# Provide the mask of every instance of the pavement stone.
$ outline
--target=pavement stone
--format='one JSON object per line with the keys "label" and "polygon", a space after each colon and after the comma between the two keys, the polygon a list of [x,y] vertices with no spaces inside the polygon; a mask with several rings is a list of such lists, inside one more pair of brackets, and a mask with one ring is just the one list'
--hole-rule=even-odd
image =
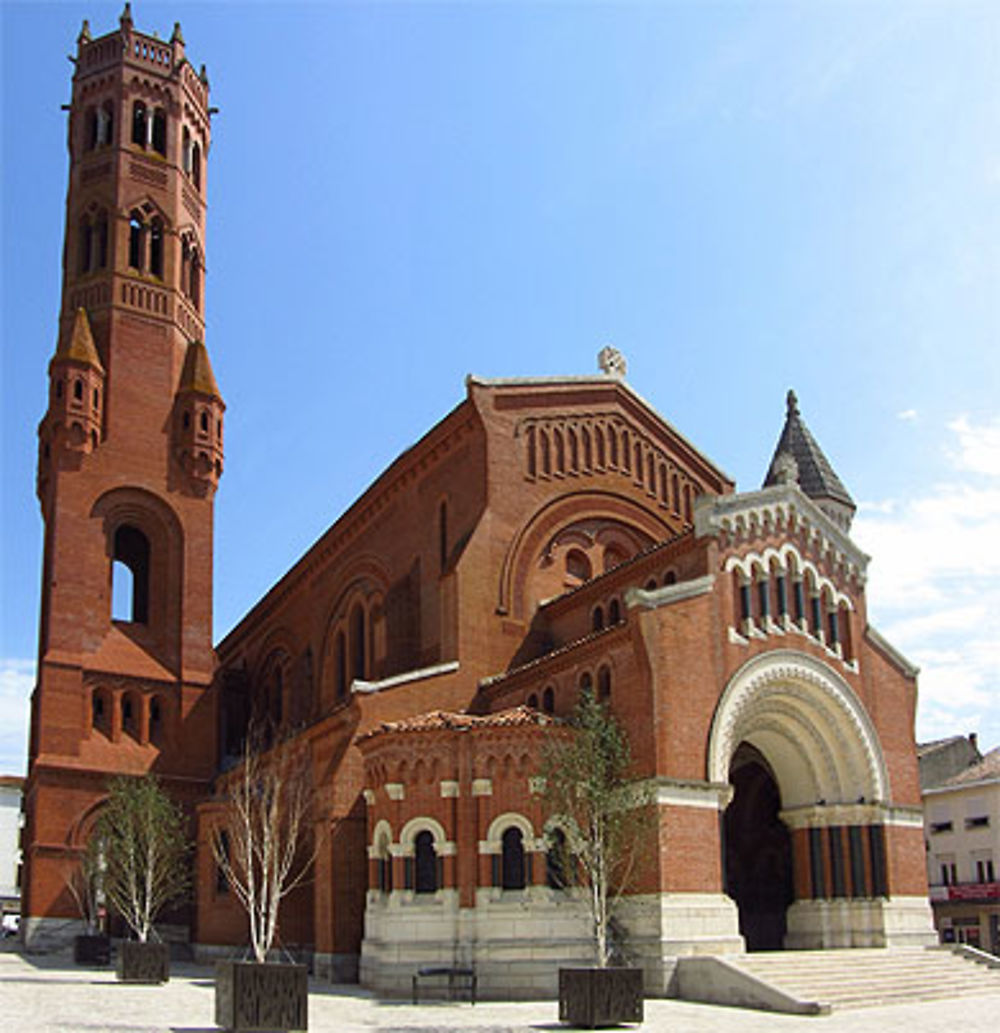
{"label": "pavement stone", "polygon": [[[81,969],[64,955],[25,955],[9,950],[0,951],[0,1028],[5,1033],[215,1033],[213,969],[189,964],[173,964],[171,982],[157,987],[120,984],[111,969]],[[997,1033],[1000,1010],[1000,994],[841,1011],[828,1016],[792,1016],[667,1000],[647,1000],[643,1033],[943,1033]],[[470,1033],[523,1033],[566,1029],[557,1020],[556,1002],[422,1003],[416,1007],[408,1001],[381,1001],[356,986],[335,986],[315,981],[310,984],[310,1033],[436,1033],[461,1029]]]}

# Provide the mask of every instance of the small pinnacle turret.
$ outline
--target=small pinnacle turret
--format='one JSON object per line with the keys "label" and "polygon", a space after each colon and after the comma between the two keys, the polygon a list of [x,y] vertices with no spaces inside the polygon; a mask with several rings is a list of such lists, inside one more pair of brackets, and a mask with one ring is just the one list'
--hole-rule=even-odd
{"label": "small pinnacle turret", "polygon": [[763,483],[763,487],[784,483],[797,483],[800,489],[810,498],[843,530],[848,531],[856,508],[855,503],[801,417],[797,396],[793,390],[789,390],[786,397],[786,416],[785,423]]}
{"label": "small pinnacle turret", "polygon": [[175,398],[173,428],[173,451],[176,459],[196,494],[204,494],[214,489],[222,472],[223,462],[223,416],[225,406],[218,389],[205,344],[197,339],[188,344]]}
{"label": "small pinnacle turret", "polygon": [[48,506],[49,487],[53,470],[78,463],[81,456],[88,455],[97,449],[101,441],[105,387],[105,371],[96,347],[86,311],[82,307],[77,309],[70,330],[61,337],[49,366],[49,405],[38,429],[39,445],[37,480],[37,493],[45,513]]}

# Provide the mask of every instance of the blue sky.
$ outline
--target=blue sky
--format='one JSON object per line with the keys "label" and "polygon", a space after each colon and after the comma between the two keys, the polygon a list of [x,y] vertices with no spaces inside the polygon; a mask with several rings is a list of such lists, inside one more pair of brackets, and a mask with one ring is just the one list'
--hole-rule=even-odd
{"label": "blue sky", "polygon": [[[783,421],[785,390],[794,385],[805,418],[860,506],[854,537],[870,553],[869,608],[873,623],[922,669],[918,735],[923,739],[978,729],[986,746],[1000,741],[1000,3],[885,3],[152,3],[133,4],[137,28],[167,37],[180,19],[191,60],[207,64],[217,114],[208,165],[207,342],[227,407],[226,469],[216,503],[216,638],[221,637],[391,459],[462,397],[464,377],[591,373],[599,347],[611,341],[628,357],[630,383],[747,490],[759,486]],[[36,641],[42,525],[34,493],[35,429],[46,404],[46,365],[55,342],[66,177],[65,116],[75,39],[85,16],[96,36],[115,28],[122,4],[0,3],[2,38],[2,616],[0,620],[0,770],[21,770]]]}

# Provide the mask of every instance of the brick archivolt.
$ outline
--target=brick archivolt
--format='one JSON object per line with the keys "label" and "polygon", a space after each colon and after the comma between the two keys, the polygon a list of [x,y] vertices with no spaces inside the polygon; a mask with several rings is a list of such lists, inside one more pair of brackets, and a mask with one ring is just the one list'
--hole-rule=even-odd
{"label": "brick archivolt", "polygon": [[819,660],[791,650],[781,650],[752,659],[733,675],[716,709],[709,740],[708,781],[728,782],[730,762],[740,742],[747,741],[759,749],[773,767],[785,809],[823,804],[888,801],[890,788],[885,763],[875,730],[861,702],[843,678]]}
{"label": "brick archivolt", "polygon": [[514,536],[503,560],[498,589],[498,612],[520,618],[530,617],[535,601],[531,597],[532,575],[559,535],[576,523],[586,521],[593,527],[600,525],[611,527],[618,525],[626,539],[641,541],[649,545],[673,536],[673,529],[655,514],[632,500],[609,492],[591,491],[564,495],[552,500],[533,513]]}

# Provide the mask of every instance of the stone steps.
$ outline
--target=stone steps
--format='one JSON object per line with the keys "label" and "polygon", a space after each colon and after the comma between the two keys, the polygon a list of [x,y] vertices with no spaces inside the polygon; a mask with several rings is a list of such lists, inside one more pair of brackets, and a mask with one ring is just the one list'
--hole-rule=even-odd
{"label": "stone steps", "polygon": [[983,994],[1000,994],[1000,968],[990,968],[946,949],[928,948],[866,949],[853,950],[803,951],[756,953],[726,959],[744,972],[802,1001],[812,1001],[838,1008],[853,1008],[908,1001],[938,999]]}

